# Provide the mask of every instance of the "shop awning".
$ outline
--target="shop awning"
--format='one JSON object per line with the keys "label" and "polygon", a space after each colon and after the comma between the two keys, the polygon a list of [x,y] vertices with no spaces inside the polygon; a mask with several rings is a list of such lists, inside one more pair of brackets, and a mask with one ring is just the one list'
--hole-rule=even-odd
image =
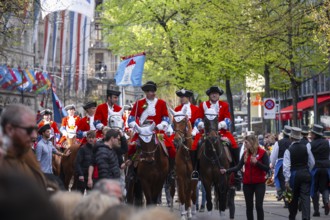
{"label": "shop awning", "polygon": [[[297,103],[298,119],[302,119],[303,114],[301,113],[304,111],[313,107],[314,103],[314,99],[312,98],[308,98],[308,99],[301,101]],[[292,120],[293,116],[293,105],[281,109],[281,120]],[[321,104],[329,100],[330,100],[330,96],[324,96],[322,97],[318,97],[317,101],[319,105],[320,104]],[[277,114],[276,118],[278,121],[279,116]]]}

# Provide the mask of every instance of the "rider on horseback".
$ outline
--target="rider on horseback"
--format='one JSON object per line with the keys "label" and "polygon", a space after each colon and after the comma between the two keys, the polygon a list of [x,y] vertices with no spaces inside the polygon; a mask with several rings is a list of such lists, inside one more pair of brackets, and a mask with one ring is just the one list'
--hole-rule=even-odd
{"label": "rider on horseback", "polygon": [[[194,125],[197,119],[201,118],[200,111],[198,107],[192,104],[191,104],[189,99],[193,96],[193,92],[189,90],[182,89],[175,92],[178,97],[180,97],[180,101],[181,105],[177,106],[175,109],[176,112],[185,110],[190,122],[191,122],[191,125]],[[197,145],[193,145],[191,150],[190,151],[191,156],[192,160],[193,167],[196,167],[197,151]],[[196,173],[194,172],[195,177],[194,180],[196,177]]]}
{"label": "rider on horseback", "polygon": [[94,125],[94,116],[97,104],[97,103],[93,101],[88,101],[83,107],[86,112],[86,116],[79,121],[77,131],[77,136],[78,138],[82,138],[81,144],[83,145],[83,144],[87,143],[87,138],[86,140],[87,134],[87,132],[91,130],[96,130],[95,126]]}
{"label": "rider on horseback", "polygon": [[[138,100],[134,105],[128,119],[128,124],[130,128],[134,128],[135,124],[142,125],[147,121],[151,121],[155,122],[158,131],[156,132],[163,134],[167,130],[170,121],[167,109],[166,103],[164,100],[156,98],[156,94],[157,86],[154,82],[149,81],[142,86],[142,90],[146,93],[146,98]],[[175,148],[172,142],[167,139],[169,138],[165,135],[163,135],[164,142],[169,154],[170,171],[174,169],[175,152]],[[128,156],[133,156],[136,151],[136,144],[129,144]],[[135,134],[130,143],[134,143],[138,138],[138,134]]]}
{"label": "rider on horseback", "polygon": [[[39,128],[40,128],[46,124],[49,124],[51,128],[51,137],[54,137],[54,141],[53,144],[55,145],[60,139],[60,132],[57,125],[55,121],[51,120],[52,111],[50,109],[46,109],[40,112],[40,113],[43,117],[43,119],[39,122],[38,127]],[[40,138],[41,140],[41,135]]]}
{"label": "rider on horseback", "polygon": [[102,130],[104,126],[108,126],[108,119],[110,114],[110,110],[114,112],[119,112],[123,108],[118,105],[117,104],[119,96],[122,93],[119,91],[107,89],[107,101],[104,103],[99,105],[96,110],[94,117],[94,124],[97,130],[96,138],[100,140],[101,139],[103,138]]}
{"label": "rider on horseback", "polygon": [[[193,131],[193,135],[195,135],[194,143],[193,144],[193,148],[197,146],[198,150],[197,151],[198,153],[202,141],[201,137],[203,133],[204,125],[203,119],[205,110],[209,108],[213,108],[218,114],[218,125],[219,133],[227,143],[227,144],[231,146],[231,153],[233,158],[236,163],[238,162],[239,153],[239,149],[234,137],[228,130],[231,124],[231,120],[228,103],[223,101],[219,100],[220,96],[225,92],[217,86],[212,86],[205,92],[209,97],[209,101],[201,102],[199,106],[200,114],[200,118],[196,119],[195,124]],[[199,178],[198,169],[198,162],[193,173],[192,178]]]}
{"label": "rider on horseback", "polygon": [[67,138],[71,138],[75,137],[77,130],[77,126],[80,119],[80,117],[76,115],[75,114],[75,105],[71,104],[65,107],[65,109],[68,113],[68,116],[64,117],[62,120],[62,125],[60,129],[62,136],[59,142],[59,144],[63,144]]}

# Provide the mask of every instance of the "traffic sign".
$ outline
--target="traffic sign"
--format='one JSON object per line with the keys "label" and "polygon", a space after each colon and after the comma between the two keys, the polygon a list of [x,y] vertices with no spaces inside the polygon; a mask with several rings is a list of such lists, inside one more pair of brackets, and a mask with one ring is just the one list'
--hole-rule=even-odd
{"label": "traffic sign", "polygon": [[276,117],[276,106],[275,99],[273,98],[264,98],[264,119],[275,119]]}

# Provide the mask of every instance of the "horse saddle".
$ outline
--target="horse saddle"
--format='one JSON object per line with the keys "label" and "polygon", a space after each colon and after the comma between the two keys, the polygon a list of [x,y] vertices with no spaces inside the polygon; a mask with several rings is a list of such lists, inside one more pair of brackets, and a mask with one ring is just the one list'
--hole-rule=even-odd
{"label": "horse saddle", "polygon": [[166,146],[165,145],[164,140],[162,140],[162,139],[158,137],[158,134],[157,136],[156,145],[158,141],[158,143],[161,147],[163,150],[166,156],[169,157],[168,151]]}

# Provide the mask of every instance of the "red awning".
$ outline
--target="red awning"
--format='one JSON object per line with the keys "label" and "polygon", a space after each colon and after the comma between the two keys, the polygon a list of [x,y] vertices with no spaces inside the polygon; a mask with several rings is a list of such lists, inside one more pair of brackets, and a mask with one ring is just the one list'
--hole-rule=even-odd
{"label": "red awning", "polygon": [[[314,99],[312,98],[308,98],[308,99],[301,101],[297,103],[298,119],[302,119],[302,111],[304,111],[308,109],[313,107],[314,103]],[[293,105],[281,109],[281,120],[291,120],[293,117]],[[324,96],[322,97],[318,97],[317,101],[319,105],[320,104],[329,100],[330,100],[330,96]],[[276,117],[277,121],[279,119],[278,114]]]}

